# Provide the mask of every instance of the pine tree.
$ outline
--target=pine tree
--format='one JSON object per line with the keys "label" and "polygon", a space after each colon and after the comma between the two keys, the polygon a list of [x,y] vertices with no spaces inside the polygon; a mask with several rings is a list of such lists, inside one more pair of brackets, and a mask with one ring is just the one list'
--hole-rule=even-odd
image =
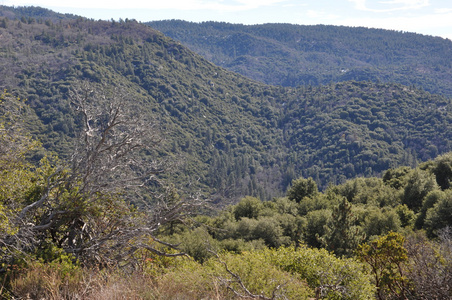
{"label": "pine tree", "polygon": [[325,227],[325,235],[319,238],[322,245],[328,250],[333,252],[339,256],[351,256],[352,253],[364,239],[365,236],[360,227],[356,226],[357,217],[352,213],[352,204],[343,196],[338,206],[334,208],[331,218]]}

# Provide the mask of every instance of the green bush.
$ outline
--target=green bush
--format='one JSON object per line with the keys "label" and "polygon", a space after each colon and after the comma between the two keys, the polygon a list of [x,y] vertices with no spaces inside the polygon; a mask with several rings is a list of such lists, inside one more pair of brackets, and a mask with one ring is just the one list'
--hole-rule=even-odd
{"label": "green bush", "polygon": [[180,259],[177,265],[157,279],[159,296],[155,299],[237,299],[240,295],[250,297],[251,295],[258,296],[264,296],[270,298],[274,296],[290,299],[308,299],[314,295],[313,290],[308,287],[306,282],[272,265],[265,252],[261,251],[250,251],[239,254],[223,253],[217,257],[213,257],[203,264],[187,259]]}
{"label": "green bush", "polygon": [[408,299],[406,298],[408,287],[407,280],[402,271],[404,266],[408,260],[407,251],[404,247],[404,237],[398,233],[391,232],[386,235],[378,238],[366,244],[361,244],[356,253],[359,259],[368,264],[371,270],[377,290],[378,299]]}
{"label": "green bush", "polygon": [[447,227],[452,227],[452,190],[447,190],[444,197],[439,200],[433,207],[428,209],[426,214],[425,225],[427,232],[431,237],[436,236],[438,230]]}
{"label": "green bush", "polygon": [[266,250],[264,251],[274,265],[297,276],[301,279],[306,281],[311,289],[317,290],[321,295],[327,299],[373,299],[375,288],[371,282],[371,278],[365,271],[364,265],[354,259],[340,259],[329,253],[324,249],[311,249],[303,246],[296,249],[292,247],[282,247],[276,250]]}
{"label": "green bush", "polygon": [[248,197],[243,198],[233,209],[236,220],[239,220],[244,217],[249,218],[256,218],[260,215],[259,214],[263,207],[262,202],[258,199],[254,197],[246,196]]}
{"label": "green bush", "polygon": [[288,199],[294,201],[298,203],[305,197],[312,197],[318,194],[318,188],[316,182],[310,177],[306,179],[301,177],[300,178],[293,180],[291,184],[291,187],[288,189],[287,194]]}
{"label": "green bush", "polygon": [[325,226],[330,218],[332,213],[330,210],[323,209],[321,210],[317,210],[310,212],[306,215],[306,226],[304,232],[304,240],[309,246],[316,247],[320,247],[321,245],[319,238],[325,234]]}
{"label": "green bush", "polygon": [[377,207],[371,207],[366,209],[367,210],[363,226],[367,238],[386,234],[391,231],[396,232],[400,231],[401,223],[399,216],[395,210],[390,208],[385,209],[381,209]]}
{"label": "green bush", "polygon": [[[273,264],[267,250],[255,251],[245,252],[239,255],[227,253],[220,256],[220,260],[216,258],[212,258],[206,266],[212,269],[219,283],[224,287],[228,287],[240,294],[249,297],[238,281],[238,277],[249,291],[254,295],[262,295],[271,298],[273,295],[280,296],[284,295],[288,299],[308,299],[313,296],[314,292],[307,285],[305,281],[297,276],[292,276],[290,273],[279,268],[279,266]],[[238,276],[237,278],[226,270],[225,266],[234,274]]]}

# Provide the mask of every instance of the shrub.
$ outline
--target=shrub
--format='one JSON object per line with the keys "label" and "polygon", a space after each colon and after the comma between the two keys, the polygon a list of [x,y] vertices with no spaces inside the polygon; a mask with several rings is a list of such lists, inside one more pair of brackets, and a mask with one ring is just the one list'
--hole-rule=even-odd
{"label": "shrub", "polygon": [[289,272],[306,281],[311,289],[317,290],[321,295],[327,299],[373,299],[375,288],[371,281],[371,277],[363,270],[365,269],[363,264],[354,259],[340,259],[323,249],[311,249],[304,246],[296,249],[292,247],[282,247],[276,250],[266,250],[265,252],[270,258],[273,264],[284,270]]}
{"label": "shrub", "polygon": [[181,259],[175,267],[157,279],[156,290],[159,294],[153,299],[238,299],[240,295],[248,297],[252,295],[271,298],[273,295],[286,297],[290,299],[309,299],[314,293],[303,280],[297,278],[273,265],[264,251],[250,251],[239,254],[223,253],[217,257],[213,257],[203,264],[187,259]]}
{"label": "shrub", "polygon": [[69,257],[63,257],[60,259],[45,263],[41,260],[31,262],[27,267],[17,274],[13,275],[14,279],[10,283],[13,294],[19,297],[30,299],[64,299],[75,298],[75,295],[79,295],[84,289],[82,287],[83,270],[78,266],[73,264]]}
{"label": "shrub", "polygon": [[301,177],[300,178],[293,180],[290,187],[287,192],[287,196],[289,200],[294,201],[298,203],[305,197],[313,197],[317,195],[318,193],[318,188],[316,182],[310,177],[306,179]]}
{"label": "shrub", "polygon": [[406,299],[408,286],[402,270],[408,259],[407,252],[403,245],[404,243],[404,237],[400,234],[392,232],[378,238],[366,244],[361,245],[357,251],[357,256],[364,262],[368,264],[371,268],[377,290],[378,299]]}
{"label": "shrub", "polygon": [[244,217],[249,218],[256,218],[258,217],[261,210],[262,210],[263,206],[262,202],[258,199],[254,197],[252,197],[248,196],[244,198],[233,208],[235,219],[239,220]]}
{"label": "shrub", "polygon": [[320,247],[321,245],[319,238],[325,234],[325,226],[331,216],[331,210],[322,209],[324,210],[318,210],[310,212],[306,216],[306,226],[304,234],[304,241],[309,245],[313,247]]}
{"label": "shrub", "polygon": [[[239,277],[243,285],[254,295],[261,295],[270,298],[274,295],[287,297],[289,299],[308,299],[313,296],[314,292],[309,288],[304,280],[295,276],[273,264],[268,255],[268,250],[262,251],[255,251],[245,252],[240,255],[235,255],[230,253],[226,253],[220,256],[220,260],[216,258],[212,258],[209,262],[208,267],[212,268],[219,284],[230,291],[230,296],[234,296],[234,291],[238,294],[246,296],[247,294],[238,281]],[[234,274],[238,276],[234,276],[226,270],[225,265]]]}
{"label": "shrub", "polygon": [[428,209],[426,214],[425,225],[428,234],[432,237],[436,235],[437,230],[447,227],[452,227],[452,190],[447,190],[444,197],[440,199],[437,203],[435,203],[433,207]]}

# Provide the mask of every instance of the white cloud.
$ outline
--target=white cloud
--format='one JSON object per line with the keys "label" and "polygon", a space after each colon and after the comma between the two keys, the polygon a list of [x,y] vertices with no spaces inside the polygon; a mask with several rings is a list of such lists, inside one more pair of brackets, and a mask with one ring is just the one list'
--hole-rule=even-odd
{"label": "white cloud", "polygon": [[366,4],[366,0],[349,0],[347,1],[351,2],[355,4],[355,9],[362,10],[367,10]]}
{"label": "white cloud", "polygon": [[125,1],[123,0],[99,0],[95,1],[89,0],[64,1],[58,0],[3,0],[3,5],[26,6],[59,7],[72,8],[95,9],[152,9],[156,10],[163,9],[192,10],[209,10],[232,11],[236,11],[254,9],[264,6],[268,6],[278,4],[287,0],[227,0],[170,0],[156,1],[134,0]]}
{"label": "white cloud", "polygon": [[392,29],[401,30],[411,32],[416,32],[429,35],[445,37],[451,39],[452,35],[452,10],[451,12],[439,14],[432,13],[421,16],[408,16],[396,17],[376,18],[362,17],[348,18],[340,20],[340,25],[353,26],[361,26],[373,28]]}
{"label": "white cloud", "polygon": [[306,13],[309,18],[321,20],[322,22],[326,20],[332,20],[340,18],[340,16],[321,10],[308,10]]}
{"label": "white cloud", "polygon": [[423,6],[428,5],[429,1],[430,0],[390,0],[388,1],[380,1],[380,3],[389,4],[400,4],[407,7],[412,7]]}
{"label": "white cloud", "polygon": [[435,13],[441,14],[448,13],[452,13],[452,8],[437,8],[436,10],[435,8]]}
{"label": "white cloud", "polygon": [[[143,21],[178,18],[197,22],[211,20],[249,24],[255,24],[271,22],[278,23],[346,25],[402,30],[452,38],[452,0],[322,0],[318,1],[298,0],[126,0],[0,0],[2,5],[17,6],[31,5],[45,7],[59,12],[72,13],[96,19],[125,18],[134,18]],[[348,2],[355,10],[343,4]]]}
{"label": "white cloud", "polygon": [[100,0],[96,1],[84,0],[71,1],[49,0],[7,0],[5,5],[27,6],[30,5],[46,7],[61,7],[74,8],[95,9],[99,8],[110,9],[134,9],[138,8],[143,9],[170,9],[174,8],[187,9],[189,8],[194,9],[198,9],[202,6],[218,5],[218,1],[210,1],[210,2],[199,0],[177,0],[155,1],[151,1],[131,0],[127,1],[109,0]]}
{"label": "white cloud", "polygon": [[[430,5],[430,0],[397,0],[377,1],[355,0],[347,0],[355,4],[355,9],[365,11],[381,13],[388,12],[407,10],[413,10],[422,8]],[[371,2],[370,4],[366,2]]]}

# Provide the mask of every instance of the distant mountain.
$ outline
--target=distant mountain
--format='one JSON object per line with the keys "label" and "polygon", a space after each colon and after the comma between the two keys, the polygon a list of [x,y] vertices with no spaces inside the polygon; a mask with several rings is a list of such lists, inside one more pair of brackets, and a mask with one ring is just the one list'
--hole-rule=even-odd
{"label": "distant mountain", "polygon": [[288,88],[266,85],[219,67],[154,29],[134,21],[96,21],[80,18],[57,21],[31,17],[23,20],[0,17],[0,34],[2,41],[0,56],[0,87],[21,98],[26,98],[38,117],[28,121],[30,131],[41,140],[46,148],[57,152],[63,157],[69,152],[78,123],[70,109],[68,93],[75,81],[82,79],[113,86],[123,86],[130,96],[130,100],[140,103],[143,112],[157,120],[165,138],[160,151],[151,154],[178,160],[180,166],[166,176],[178,186],[185,186],[188,192],[200,191],[219,202],[237,199],[245,195],[253,195],[265,199],[282,195],[291,180],[301,175],[313,177],[321,187],[360,175],[376,175],[387,168],[402,165],[412,165],[452,150],[452,104],[450,99],[408,86],[394,83],[379,83],[348,81],[313,87]]}
{"label": "distant mountain", "polygon": [[452,41],[441,38],[399,31],[338,26],[328,26],[322,25],[310,26],[283,24],[246,25],[212,22],[195,23],[177,20],[147,22],[150,26],[179,41],[197,53],[216,64],[253,79],[269,84],[295,87],[301,85],[319,85],[350,80],[367,81],[393,82],[424,89],[433,93],[452,96]]}

